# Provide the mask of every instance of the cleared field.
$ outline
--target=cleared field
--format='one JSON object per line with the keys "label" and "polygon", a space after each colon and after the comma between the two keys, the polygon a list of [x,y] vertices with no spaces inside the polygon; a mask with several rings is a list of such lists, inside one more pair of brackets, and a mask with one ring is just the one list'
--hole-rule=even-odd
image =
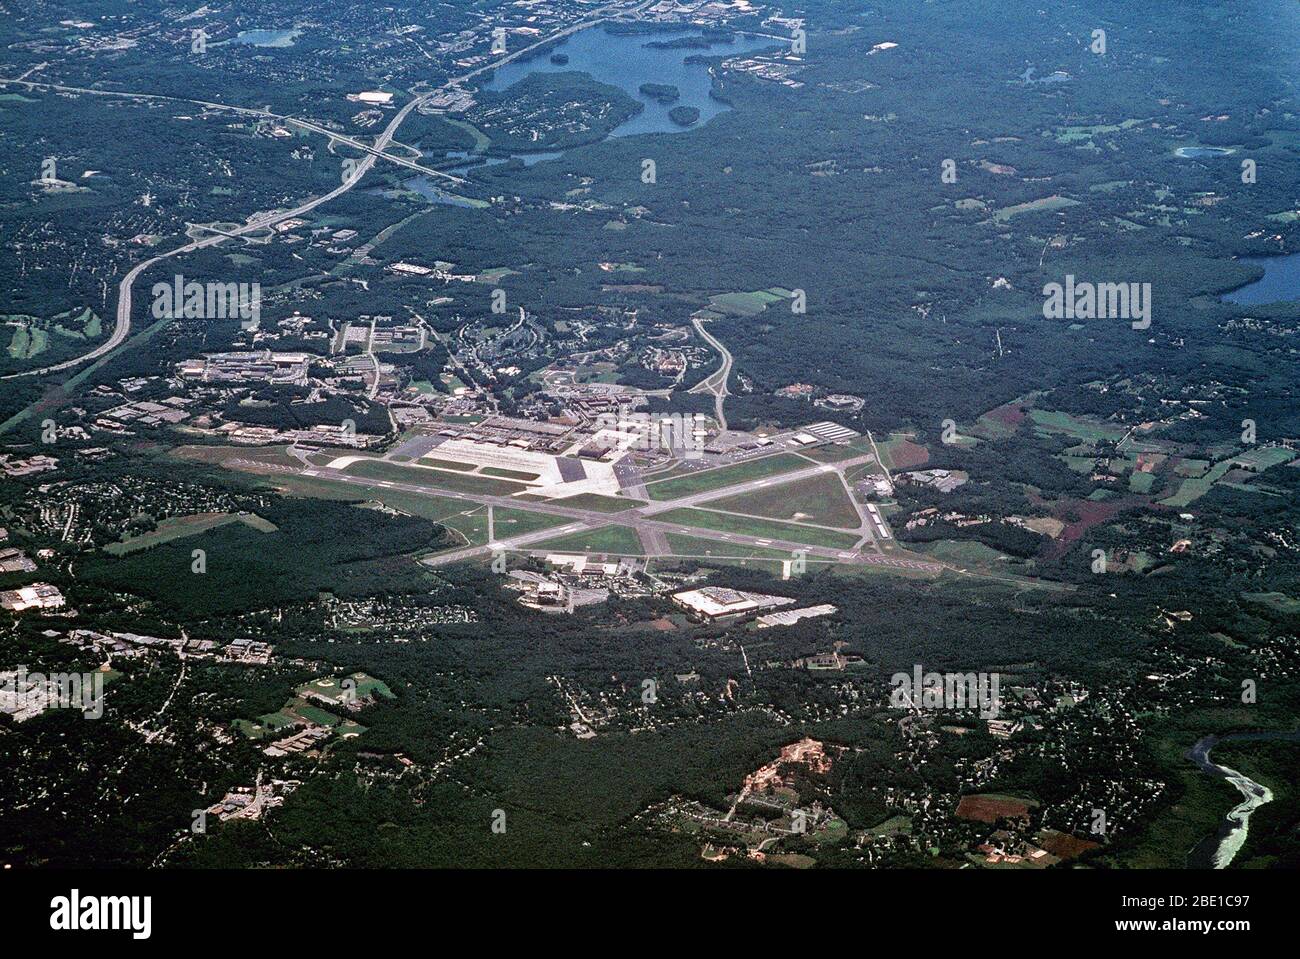
{"label": "cleared field", "polygon": [[1296,457],[1296,452],[1280,447],[1262,447],[1249,450],[1233,458],[1233,462],[1249,469],[1260,471],[1279,465],[1288,463]]}
{"label": "cleared field", "polygon": [[562,525],[570,521],[565,517],[505,508],[494,508],[493,515],[494,536],[499,540]]}
{"label": "cleared field", "polygon": [[1072,416],[1064,412],[1039,409],[1032,409],[1029,414],[1035,425],[1050,431],[1063,433],[1084,440],[1102,440],[1117,441],[1125,435],[1126,431],[1124,427]]}
{"label": "cleared field", "polygon": [[1129,487],[1130,491],[1141,493],[1148,493],[1151,489],[1155,480],[1155,474],[1151,473],[1135,472],[1129,476]]}
{"label": "cleared field", "polygon": [[420,465],[445,469],[463,472],[471,472],[476,468],[474,464],[459,461],[443,459],[432,457],[423,457],[420,461]]}
{"label": "cleared field", "polygon": [[440,522],[445,518],[468,512],[485,511],[485,507],[471,502],[434,495],[386,489],[366,489],[353,484],[325,479],[296,476],[275,476],[272,485],[286,494],[319,499],[377,503],[403,513]]}
{"label": "cleared field", "polygon": [[679,508],[657,515],[656,519],[684,526],[826,547],[845,549],[851,548],[859,540],[856,535],[813,527],[796,525],[692,508]]}
{"label": "cleared field", "polygon": [[553,502],[568,507],[612,513],[619,512],[642,505],[644,501],[632,499],[613,497],[592,493],[583,493],[574,496],[556,499],[530,495],[528,499],[540,502]]}
{"label": "cleared field", "polygon": [[820,474],[815,476],[784,484],[769,486],[746,493],[709,501],[703,505],[709,509],[751,514],[784,521],[804,522],[855,530],[860,524],[860,519],[842,483],[836,474]]}
{"label": "cleared field", "polygon": [[482,475],[522,481],[527,482],[539,480],[539,475],[540,474],[489,466],[485,466],[480,471]]}
{"label": "cleared field", "polygon": [[1220,479],[1231,469],[1233,464],[1233,460],[1225,460],[1215,464],[1203,477],[1185,479],[1175,494],[1158,501],[1164,505],[1177,508],[1186,507],[1209,491],[1213,484]]}
{"label": "cleared field", "polygon": [[363,459],[348,465],[344,471],[350,475],[460,492],[494,495],[509,495],[527,489],[523,485],[493,478],[406,466],[375,459]]}
{"label": "cleared field", "polygon": [[739,544],[730,544],[713,540],[681,534],[669,533],[666,537],[672,553],[677,556],[696,557],[787,560],[792,559],[789,551]]}
{"label": "cleared field", "polygon": [[1039,806],[1036,800],[1002,794],[988,793],[964,795],[960,799],[955,814],[959,818],[989,823],[993,823],[1002,818],[1014,818],[1027,817],[1030,810]]}
{"label": "cleared field", "polygon": [[277,465],[300,467],[300,463],[289,454],[286,446],[244,447],[193,445],[187,445],[176,448],[169,454],[185,460],[224,466],[231,469],[239,469],[240,467],[228,464],[233,460],[240,460]]}
{"label": "cleared field", "polygon": [[710,298],[710,309],[730,315],[751,316],[763,312],[769,305],[781,301],[783,297],[767,291],[756,291],[752,292],[739,292],[716,295]]}
{"label": "cleared field", "polygon": [[1055,210],[1078,205],[1079,201],[1055,195],[1007,207],[999,210],[995,213],[993,218],[995,222],[1003,223],[1018,215],[1026,213]]}
{"label": "cleared field", "polygon": [[275,525],[253,514],[238,514],[217,512],[167,518],[158,522],[156,530],[116,543],[105,545],[104,551],[113,555],[122,555],[193,535],[230,523],[239,522],[261,532],[276,532]]}
{"label": "cleared field", "polygon": [[1293,598],[1282,592],[1264,592],[1260,593],[1243,593],[1242,598],[1248,602],[1261,605],[1280,615],[1292,616],[1300,615],[1300,599]]}
{"label": "cleared field", "polygon": [[800,450],[801,455],[820,462],[833,463],[873,453],[870,441],[867,437],[863,436],[848,442],[843,445],[835,444]]}
{"label": "cleared field", "polygon": [[727,466],[693,472],[686,475],[647,484],[646,489],[652,500],[663,501],[670,500],[697,493],[723,488],[750,480],[767,477],[808,467],[808,461],[787,452]]}
{"label": "cleared field", "polygon": [[1003,554],[977,541],[940,540],[918,546],[918,551],[936,559],[959,564],[990,564],[997,563],[1003,559]]}
{"label": "cleared field", "polygon": [[907,436],[895,435],[877,444],[883,465],[890,470],[905,470],[923,465],[929,458],[928,449],[911,441]]}
{"label": "cleared field", "polygon": [[634,529],[624,526],[609,526],[563,536],[537,544],[532,548],[560,552],[603,553],[625,555],[643,555],[643,550],[638,535]]}

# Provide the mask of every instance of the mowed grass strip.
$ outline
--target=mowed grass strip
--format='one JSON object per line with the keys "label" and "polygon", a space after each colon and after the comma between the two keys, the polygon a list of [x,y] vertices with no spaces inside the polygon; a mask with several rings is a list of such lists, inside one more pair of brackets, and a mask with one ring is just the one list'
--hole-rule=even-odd
{"label": "mowed grass strip", "polygon": [[106,545],[103,550],[113,555],[121,555],[197,534],[216,527],[235,522],[240,522],[260,532],[275,532],[277,528],[273,524],[253,514],[239,514],[220,512],[210,512],[167,518],[158,522],[156,529],[138,536],[119,542]]}
{"label": "mowed grass strip", "polygon": [[654,516],[659,521],[679,524],[684,527],[692,527],[801,544],[841,549],[851,548],[859,539],[856,535],[820,528],[790,524],[693,508],[677,508]]}
{"label": "mowed grass strip", "polygon": [[694,557],[787,560],[793,559],[790,552],[778,549],[737,544],[674,533],[667,533],[666,538],[673,556]]}
{"label": "mowed grass strip", "polygon": [[572,520],[567,517],[536,512],[503,508],[495,508],[493,512],[493,532],[496,539],[501,540],[566,524]]}
{"label": "mowed grass strip", "polygon": [[808,461],[789,453],[779,454],[758,458],[727,466],[698,471],[670,479],[647,483],[646,489],[652,500],[665,501],[715,489],[719,489],[749,481],[809,467]]}
{"label": "mowed grass strip", "polygon": [[479,471],[483,475],[497,477],[507,479],[524,481],[527,482],[539,480],[539,473],[521,471],[489,466],[485,466]]}
{"label": "mowed grass strip", "polygon": [[644,501],[635,499],[614,497],[593,493],[582,493],[573,496],[562,498],[555,498],[535,496],[529,496],[528,499],[539,502],[549,502],[567,507],[612,513],[621,512],[637,506],[644,505]]}
{"label": "mowed grass strip", "polygon": [[708,509],[750,514],[785,521],[810,523],[847,529],[857,529],[861,520],[837,474],[827,473],[782,484],[776,484],[745,493],[707,501],[702,505]]}
{"label": "mowed grass strip", "polygon": [[638,534],[632,527],[613,525],[571,534],[536,544],[532,548],[560,552],[564,552],[629,555],[644,555]]}
{"label": "mowed grass strip", "polygon": [[343,472],[355,476],[467,493],[489,495],[508,495],[522,491],[527,488],[520,484],[487,477],[446,472],[440,470],[401,465],[376,459],[363,459],[349,465]]}

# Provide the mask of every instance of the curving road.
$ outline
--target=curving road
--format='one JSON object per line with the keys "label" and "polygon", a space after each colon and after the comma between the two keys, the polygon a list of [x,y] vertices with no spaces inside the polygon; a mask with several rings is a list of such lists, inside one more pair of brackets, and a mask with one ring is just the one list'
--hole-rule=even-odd
{"label": "curving road", "polygon": [[719,352],[723,361],[720,369],[692,388],[689,392],[709,392],[715,395],[715,416],[720,430],[725,431],[729,428],[723,411],[724,400],[729,394],[727,384],[733,363],[733,356],[722,343],[706,331],[702,321],[696,317],[692,322],[699,335]]}
{"label": "curving road", "polygon": [[[1,379],[43,375],[71,368],[106,355],[124,343],[130,333],[133,283],[140,274],[163,260],[218,244],[227,239],[268,228],[279,222],[302,215],[350,190],[381,157],[411,165],[384,152],[399,128],[411,112],[441,92],[461,84],[484,72],[495,69],[535,49],[604,21],[617,13],[637,14],[652,5],[656,0],[645,0],[621,12],[617,2],[593,11],[592,16],[446,82],[440,87],[414,98],[403,106],[369,147],[322,129],[328,135],[359,145],[367,154],[356,168],[352,176],[332,191],[290,210],[266,215],[224,233],[217,233],[141,262],[129,271],[120,282],[115,328],[108,340],[83,356],[46,367],[9,374]],[[62,88],[25,81],[4,81],[102,95],[122,95],[79,88]],[[269,116],[268,112],[211,103],[213,107]],[[158,99],[173,99],[154,95],[143,95]]]}

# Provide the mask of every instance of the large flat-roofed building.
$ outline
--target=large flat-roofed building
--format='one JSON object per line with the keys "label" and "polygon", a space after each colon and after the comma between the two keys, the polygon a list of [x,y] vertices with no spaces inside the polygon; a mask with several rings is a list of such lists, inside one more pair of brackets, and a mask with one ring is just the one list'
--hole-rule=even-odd
{"label": "large flat-roofed building", "polygon": [[723,587],[706,586],[699,589],[683,591],[672,595],[673,602],[694,614],[710,620],[743,615],[754,611],[788,605],[796,601],[790,598],[746,592]]}
{"label": "large flat-roofed building", "polygon": [[0,606],[10,611],[21,612],[32,609],[50,609],[59,608],[65,605],[65,600],[59,589],[53,585],[42,583],[36,583],[9,591],[0,592]]}

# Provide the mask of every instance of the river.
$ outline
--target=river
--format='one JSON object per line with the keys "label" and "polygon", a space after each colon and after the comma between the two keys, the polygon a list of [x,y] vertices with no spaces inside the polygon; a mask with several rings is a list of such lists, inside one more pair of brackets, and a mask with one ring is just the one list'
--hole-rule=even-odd
{"label": "river", "polygon": [[1250,816],[1257,809],[1274,798],[1271,790],[1237,771],[1214,763],[1210,758],[1210,751],[1217,745],[1224,742],[1278,740],[1300,741],[1300,731],[1209,735],[1196,742],[1187,755],[1200,768],[1209,775],[1225,778],[1242,793],[1243,801],[1227,813],[1216,835],[1207,837],[1195,846],[1188,856],[1188,866],[1195,868],[1227,868],[1247,840]]}

